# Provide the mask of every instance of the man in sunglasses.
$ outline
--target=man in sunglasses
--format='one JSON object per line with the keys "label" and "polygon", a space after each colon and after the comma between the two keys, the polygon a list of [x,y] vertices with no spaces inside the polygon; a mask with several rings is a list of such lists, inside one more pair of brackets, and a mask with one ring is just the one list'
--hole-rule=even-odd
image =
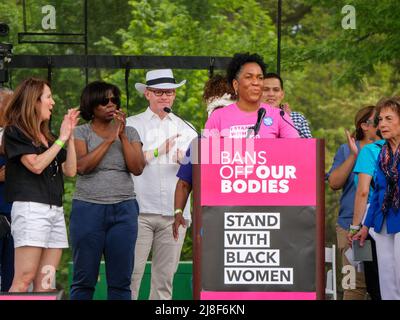
{"label": "man in sunglasses", "polygon": [[135,264],[131,282],[132,298],[138,299],[141,281],[149,254],[152,248],[152,258],[150,300],[172,300],[172,286],[173,278],[178,266],[181,251],[187,228],[180,228],[179,241],[175,240],[172,233],[172,225],[174,221],[174,214],[182,214],[186,221],[186,225],[190,226],[190,205],[182,212],[174,213],[174,193],[177,180],[176,174],[179,168],[179,160],[183,158],[185,151],[196,134],[179,118],[171,112],[176,95],[176,89],[185,84],[186,79],[177,84],[170,68],[146,72],[146,83],[136,83],[135,88],[147,99],[149,106],[146,111],[127,119],[127,126],[132,126],[138,131],[142,141],[145,158],[147,164],[141,176],[133,176],[137,200],[139,204],[139,228],[135,251]]}

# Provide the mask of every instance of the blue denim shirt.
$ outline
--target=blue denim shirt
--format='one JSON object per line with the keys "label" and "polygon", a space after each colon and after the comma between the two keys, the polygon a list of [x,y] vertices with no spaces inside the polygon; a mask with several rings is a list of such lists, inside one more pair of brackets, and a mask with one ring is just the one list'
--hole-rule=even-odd
{"label": "blue denim shirt", "polygon": [[[340,200],[339,214],[337,222],[342,229],[348,230],[353,218],[354,210],[354,203],[356,188],[354,182],[354,174],[355,173],[351,172],[346,181],[342,189],[342,194]],[[334,158],[333,164],[329,172],[326,177],[327,179],[333,171],[337,168],[348,158],[350,154],[350,150],[348,144],[342,144],[339,148]],[[359,141],[356,141],[356,144],[359,150],[360,148]]]}

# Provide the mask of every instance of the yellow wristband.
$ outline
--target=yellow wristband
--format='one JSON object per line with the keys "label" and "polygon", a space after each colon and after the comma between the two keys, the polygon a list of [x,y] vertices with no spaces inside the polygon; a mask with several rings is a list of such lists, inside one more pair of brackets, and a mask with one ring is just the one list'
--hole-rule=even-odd
{"label": "yellow wristband", "polygon": [[154,153],[153,154],[155,158],[157,158],[159,154],[158,149],[159,148],[155,148],[154,151]]}
{"label": "yellow wristband", "polygon": [[183,214],[183,210],[181,209],[176,209],[174,212],[174,216],[176,216],[178,214]]}
{"label": "yellow wristband", "polygon": [[358,233],[360,231],[353,229],[351,229],[350,232],[351,235],[354,235]]}
{"label": "yellow wristband", "polygon": [[57,139],[54,143],[58,145],[62,148],[64,147],[65,143],[66,142],[64,142],[59,139]]}

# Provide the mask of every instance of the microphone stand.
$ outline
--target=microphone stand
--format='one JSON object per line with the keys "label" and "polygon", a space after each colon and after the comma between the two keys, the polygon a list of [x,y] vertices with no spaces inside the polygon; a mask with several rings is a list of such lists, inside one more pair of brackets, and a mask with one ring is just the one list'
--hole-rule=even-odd
{"label": "microphone stand", "polygon": [[285,113],[282,109],[280,112],[280,115],[283,121],[284,121],[297,131],[299,135],[300,138],[301,136],[300,130],[293,125],[288,121],[286,120],[284,116],[285,114]]}
{"label": "microphone stand", "polygon": [[164,111],[169,114],[170,113],[174,114],[176,116],[180,119],[189,127],[195,132],[196,132],[198,138],[201,138],[201,136],[199,132],[188,122],[181,117],[177,114],[176,113],[172,112],[171,108],[167,107],[164,107],[163,110]]}

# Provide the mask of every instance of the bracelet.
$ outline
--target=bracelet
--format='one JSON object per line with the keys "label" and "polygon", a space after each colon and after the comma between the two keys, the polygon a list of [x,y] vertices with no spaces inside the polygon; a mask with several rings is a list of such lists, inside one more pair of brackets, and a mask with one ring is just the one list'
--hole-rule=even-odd
{"label": "bracelet", "polygon": [[360,225],[350,225],[350,231],[349,231],[351,235],[354,235],[358,233],[361,228]]}
{"label": "bracelet", "polygon": [[176,216],[178,214],[183,214],[183,210],[181,209],[176,209],[174,212],[174,216]]}
{"label": "bracelet", "polygon": [[353,231],[359,231],[361,227],[359,226],[361,225],[350,225],[350,230]]}
{"label": "bracelet", "polygon": [[349,233],[352,235],[354,235],[358,233],[358,230],[352,229],[350,229]]}
{"label": "bracelet", "polygon": [[54,143],[58,145],[62,148],[64,147],[65,143],[66,142],[61,141],[63,140],[57,139]]}
{"label": "bracelet", "polygon": [[158,148],[155,148],[153,154],[155,159],[156,158],[159,156]]}

